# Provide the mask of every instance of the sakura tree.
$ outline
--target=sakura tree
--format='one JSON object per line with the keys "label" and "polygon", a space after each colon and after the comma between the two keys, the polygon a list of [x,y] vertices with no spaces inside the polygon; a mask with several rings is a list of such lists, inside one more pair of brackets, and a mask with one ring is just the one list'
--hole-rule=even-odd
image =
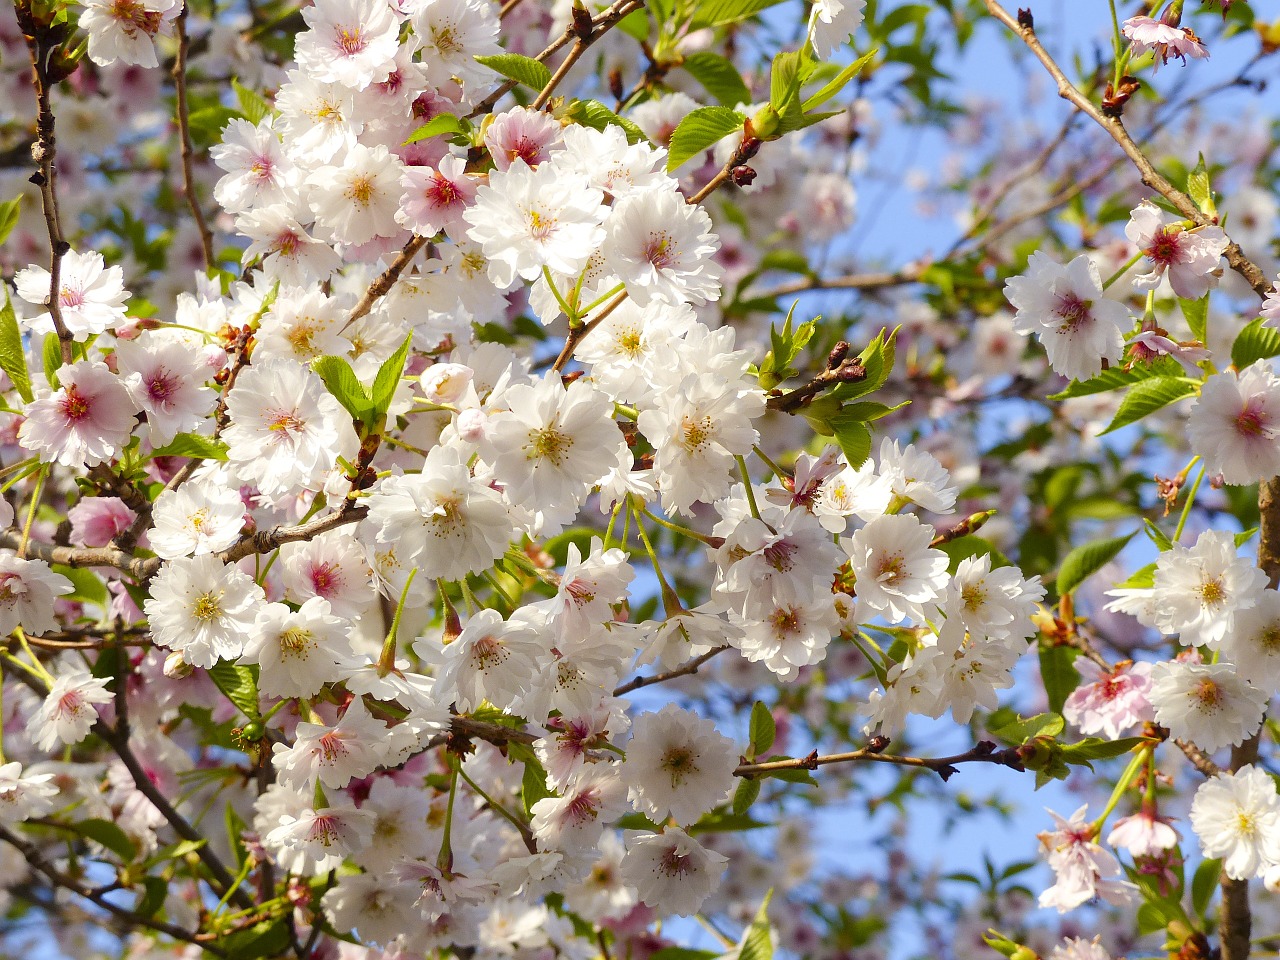
{"label": "sakura tree", "polygon": [[[984,0],[914,4],[853,0],[579,0],[18,1],[0,11],[0,362],[4,428],[0,451],[0,870],[5,948],[86,957],[348,960],[674,960],[1005,956],[1022,960],[1105,960],[1123,955],[1239,959],[1280,950],[1280,729],[1266,714],[1280,681],[1280,306],[1273,103],[1279,32],[1260,0],[1072,5],[1070,22]],[[999,814],[1003,857],[945,866],[911,835]],[[899,263],[881,213],[907,219],[906,180],[921,218],[956,223]],[[918,134],[947,151],[919,180],[881,148]],[[968,91],[997,58],[1018,79],[995,106]],[[823,856],[853,834],[875,858]]]}

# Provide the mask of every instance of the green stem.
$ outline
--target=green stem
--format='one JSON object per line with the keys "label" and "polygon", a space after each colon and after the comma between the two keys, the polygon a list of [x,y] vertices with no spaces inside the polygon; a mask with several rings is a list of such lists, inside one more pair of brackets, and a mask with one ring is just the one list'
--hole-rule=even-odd
{"label": "green stem", "polygon": [[583,316],[587,315],[594,309],[623,291],[625,288],[625,284],[620,283],[580,310]]}
{"label": "green stem", "polygon": [[451,873],[453,862],[451,846],[451,831],[458,778],[460,767],[460,761],[452,755],[448,754],[451,773],[449,793],[440,851],[437,858],[437,866],[443,873]]}
{"label": "green stem", "polygon": [[379,676],[384,677],[394,669],[398,630],[406,603],[409,590],[418,571],[416,566],[410,571],[394,614],[392,623],[382,648],[378,662],[378,670]]}
{"label": "green stem", "polygon": [[710,544],[708,537],[694,530],[671,522],[653,513],[645,507],[642,512],[645,517],[674,532],[696,539],[704,543]]}
{"label": "green stem", "polygon": [[1154,748],[1150,744],[1139,751],[1130,762],[1118,781],[1102,813],[1092,824],[1096,835],[1101,833],[1103,825],[1115,808],[1139,769],[1145,764],[1147,757]]}
{"label": "green stem", "polygon": [[490,808],[509,822],[524,836],[529,835],[529,826],[520,820],[504,806],[491,797],[471,778],[459,767],[458,773],[462,778],[481,798]]}
{"label": "green stem", "polygon": [[1141,252],[1136,254],[1102,284],[1102,290],[1107,290],[1145,256],[1145,253]]}
{"label": "green stem", "polygon": [[757,457],[763,461],[780,481],[784,480],[788,476],[777,463],[764,453],[758,445],[754,445],[753,451]]}
{"label": "green stem", "polygon": [[552,277],[549,267],[545,265],[543,267],[543,276],[547,285],[554,296],[557,302],[566,316],[571,327],[578,325],[580,320],[578,315],[564,298],[556,286]]}
{"label": "green stem", "polygon": [[664,575],[656,552],[644,529],[639,515],[637,515],[637,533],[651,562],[652,567],[659,582],[664,600],[664,604],[669,611],[672,599],[676,599],[676,606],[679,606],[678,598]]}
{"label": "green stem", "polygon": [[[1205,476],[1207,464],[1202,464],[1196,479],[1188,493],[1172,539],[1175,543],[1180,540],[1199,487]],[[1195,462],[1196,456],[1188,466],[1188,471]]]}
{"label": "green stem", "polygon": [[744,485],[745,494],[747,499],[751,515],[756,519],[763,522],[755,497],[749,472],[744,457],[740,455],[735,456]]}

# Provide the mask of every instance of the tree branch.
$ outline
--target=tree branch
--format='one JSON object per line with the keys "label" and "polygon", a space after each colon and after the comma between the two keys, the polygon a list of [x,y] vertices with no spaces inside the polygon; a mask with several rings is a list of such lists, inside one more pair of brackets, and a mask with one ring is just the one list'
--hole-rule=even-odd
{"label": "tree branch", "polygon": [[[1029,21],[1024,24],[1005,10],[997,0],[982,0],[989,12],[1021,39],[1054,80],[1060,97],[1070,102],[1107,132],[1138,170],[1143,183],[1164,197],[1187,219],[1201,226],[1216,225],[1217,220],[1203,213],[1188,194],[1176,187],[1160,173],[1127,131],[1121,119],[1107,114],[1074,85],[1041,43]],[[1244,278],[1260,298],[1265,298],[1272,289],[1261,269],[1243,253],[1239,245],[1231,241],[1224,254],[1231,267]]]}
{"label": "tree branch", "polygon": [[1020,772],[1025,770],[1018,747],[997,748],[992,741],[980,741],[971,749],[963,753],[941,758],[926,758],[887,754],[883,752],[890,742],[884,738],[876,738],[867,747],[849,752],[820,756],[816,750],[805,757],[783,760],[740,764],[734,771],[735,776],[747,777],[787,770],[815,770],[822,766],[840,763],[859,762],[873,762],[927,769],[937,773],[945,782],[958,771],[958,765],[966,763],[988,763],[1007,767]]}
{"label": "tree branch", "polygon": [[665,672],[646,676],[637,677],[615,688],[612,695],[618,697],[639,689],[696,673],[703,664],[730,648],[728,643],[714,648],[692,659],[681,666]]}
{"label": "tree branch", "polygon": [[0,825],[0,838],[16,848],[31,867],[48,878],[50,882],[88,900],[128,924],[149,929],[186,943],[198,946],[215,957],[225,957],[225,952],[199,940],[196,935],[175,925],[144,916],[135,911],[120,906],[107,899],[105,892],[88,887],[75,878],[61,871],[48,860],[38,847],[22,838],[6,826]]}
{"label": "tree branch", "polygon": [[194,150],[191,138],[186,77],[186,64],[189,47],[189,40],[186,30],[186,23],[189,7],[184,3],[176,20],[177,56],[171,72],[175,85],[176,115],[179,133],[181,163],[183,175],[183,191],[199,232],[206,268],[213,269],[216,264],[212,233],[201,207],[195,187],[195,179],[193,163]]}

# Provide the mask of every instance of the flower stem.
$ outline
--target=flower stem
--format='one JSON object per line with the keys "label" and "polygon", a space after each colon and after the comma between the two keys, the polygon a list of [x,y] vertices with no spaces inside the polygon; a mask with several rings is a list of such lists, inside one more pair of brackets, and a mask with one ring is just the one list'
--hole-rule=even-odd
{"label": "flower stem", "polygon": [[[1175,543],[1180,540],[1199,487],[1205,476],[1207,465],[1202,463],[1201,468],[1191,488],[1188,493],[1172,539]],[[1195,461],[1193,460],[1188,469]]]}

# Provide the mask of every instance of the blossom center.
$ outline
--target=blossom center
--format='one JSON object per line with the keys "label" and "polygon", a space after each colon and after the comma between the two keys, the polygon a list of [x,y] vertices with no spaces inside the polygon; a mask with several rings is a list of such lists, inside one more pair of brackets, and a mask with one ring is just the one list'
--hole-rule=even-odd
{"label": "blossom center", "polygon": [[362,51],[367,45],[366,39],[358,28],[351,30],[344,28],[338,28],[336,36],[337,47],[345,56],[354,56]]}
{"label": "blossom center", "polygon": [[673,788],[681,785],[688,776],[697,772],[698,768],[696,764],[697,754],[686,746],[677,746],[669,749],[663,756],[659,765],[670,777]]}
{"label": "blossom center", "polygon": [[202,594],[196,598],[192,608],[192,613],[195,618],[203,623],[208,623],[222,616],[221,593],[210,592]]}
{"label": "blossom center", "polygon": [[529,435],[529,445],[530,453],[528,459],[540,459],[549,460],[554,464],[559,465],[573,445],[572,439],[557,430],[552,425],[539,430],[531,431]]}
{"label": "blossom center", "polygon": [[1073,331],[1090,319],[1092,302],[1081,298],[1073,292],[1069,292],[1059,295],[1056,313],[1062,318],[1062,328],[1069,331]]}
{"label": "blossom center", "polygon": [[346,192],[346,197],[362,207],[368,207],[371,202],[374,190],[372,177],[365,175],[356,177],[352,180]]}
{"label": "blossom center", "polygon": [[1192,694],[1200,710],[1207,712],[1215,712],[1221,707],[1222,693],[1221,688],[1212,680],[1207,678],[1200,681],[1193,690]]}
{"label": "blossom center", "polygon": [[89,399],[81,395],[73,384],[67,388],[62,404],[63,411],[67,420],[73,423],[77,423],[87,418],[90,412],[91,406]]}
{"label": "blossom center", "polygon": [[1219,606],[1224,602],[1227,593],[1220,577],[1215,577],[1202,581],[1200,588],[1201,599],[1207,606]]}

